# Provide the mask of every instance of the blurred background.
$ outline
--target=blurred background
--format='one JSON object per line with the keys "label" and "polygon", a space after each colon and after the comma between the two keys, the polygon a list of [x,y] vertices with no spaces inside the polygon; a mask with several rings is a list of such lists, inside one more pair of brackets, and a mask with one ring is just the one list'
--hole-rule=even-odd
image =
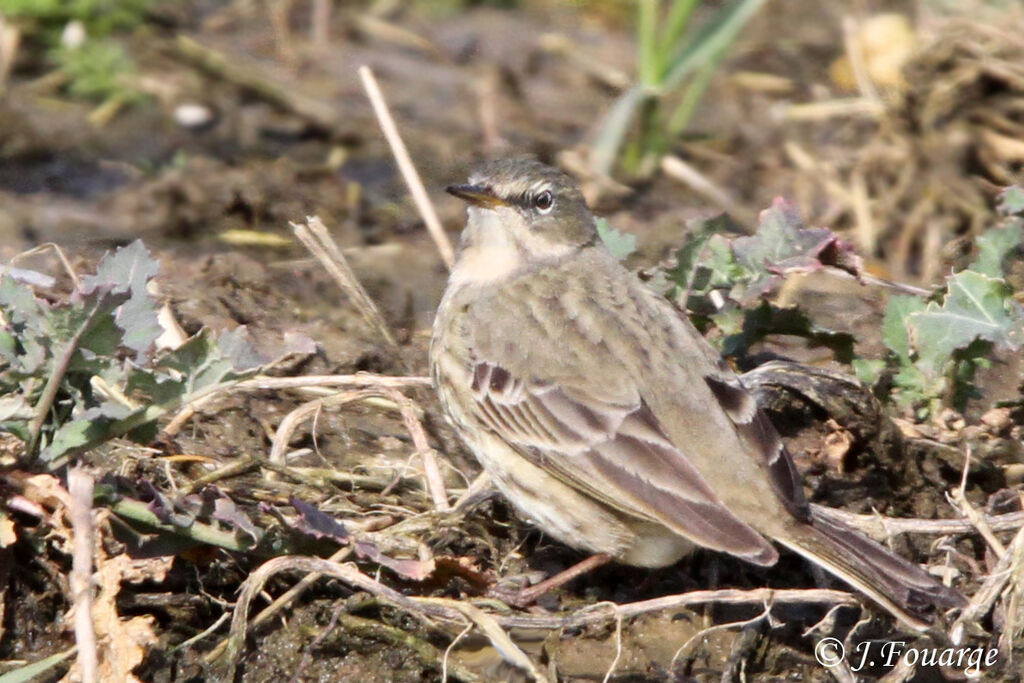
{"label": "blurred background", "polygon": [[319,214],[367,278],[387,280],[386,305],[392,315],[410,305],[422,324],[429,318],[442,273],[355,73],[360,64],[372,66],[447,230],[460,229],[463,207],[440,191],[482,158],[529,152],[580,177],[591,203],[619,229],[635,233],[650,261],[679,244],[689,218],[724,210],[747,228],[778,194],[796,202],[807,224],[830,226],[852,241],[876,273],[913,282],[935,284],[991,217],[995,192],[1019,177],[1024,155],[1024,10],[1018,1],[817,3],[799,0],[728,2],[595,0],[460,2],[289,0],[162,2],[158,0],[0,0],[0,258],[49,240],[80,254],[141,238],[181,277],[196,266],[195,255],[235,254],[256,268],[296,255],[286,222]]}

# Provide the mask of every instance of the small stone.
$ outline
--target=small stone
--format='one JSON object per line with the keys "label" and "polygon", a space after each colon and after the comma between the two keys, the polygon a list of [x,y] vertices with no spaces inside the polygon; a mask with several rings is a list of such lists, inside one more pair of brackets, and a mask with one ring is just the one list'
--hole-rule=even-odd
{"label": "small stone", "polygon": [[196,103],[183,103],[174,108],[174,117],[179,126],[188,129],[199,129],[207,126],[212,123],[215,117],[214,111],[209,107],[205,105]]}
{"label": "small stone", "polygon": [[1016,486],[1024,483],[1024,464],[1018,463],[1014,463],[1004,467],[1004,475],[1008,486]]}
{"label": "small stone", "polygon": [[1011,409],[1006,407],[992,409],[983,414],[980,419],[981,423],[990,428],[993,433],[1000,434],[1006,432],[1014,425],[1011,416]]}

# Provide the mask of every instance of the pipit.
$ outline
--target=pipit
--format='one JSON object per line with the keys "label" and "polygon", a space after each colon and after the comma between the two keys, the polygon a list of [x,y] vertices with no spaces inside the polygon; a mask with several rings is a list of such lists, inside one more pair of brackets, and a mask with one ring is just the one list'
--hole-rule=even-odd
{"label": "pipit", "polygon": [[448,417],[497,487],[523,516],[561,542],[596,554],[587,567],[612,559],[642,568],[670,566],[697,546],[728,553],[758,565],[772,566],[780,555],[771,540],[811,560],[866,594],[910,627],[926,629],[932,609],[963,605],[964,597],[917,566],[837,522],[811,512],[794,465],[778,433],[741,382],[687,319],[618,263],[599,238],[594,219],[573,179],[533,159],[511,159],[487,163],[465,184],[446,189],[468,203],[468,223],[462,235],[459,253],[435,320],[430,355],[433,379]]}

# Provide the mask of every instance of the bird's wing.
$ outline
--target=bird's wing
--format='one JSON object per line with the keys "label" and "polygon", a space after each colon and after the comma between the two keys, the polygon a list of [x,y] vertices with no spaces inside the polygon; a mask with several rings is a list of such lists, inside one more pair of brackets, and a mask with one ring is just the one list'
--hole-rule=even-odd
{"label": "bird's wing", "polygon": [[636,517],[659,523],[702,546],[733,554],[755,563],[769,565],[777,560],[777,552],[759,533],[730,512],[697,470],[667,436],[652,411],[639,396],[624,390],[596,399],[593,392],[574,392],[571,388],[554,382],[514,376],[504,366],[480,359],[473,366],[472,394],[480,421],[535,464],[608,505]]}
{"label": "bird's wing", "polygon": [[748,446],[747,451],[757,456],[758,462],[781,501],[795,518],[804,521],[810,521],[810,512],[795,465],[778,432],[765,413],[759,408],[753,395],[743,386],[738,377],[724,370],[720,372],[713,372],[704,376],[704,380],[718,404],[729,418],[740,440]]}

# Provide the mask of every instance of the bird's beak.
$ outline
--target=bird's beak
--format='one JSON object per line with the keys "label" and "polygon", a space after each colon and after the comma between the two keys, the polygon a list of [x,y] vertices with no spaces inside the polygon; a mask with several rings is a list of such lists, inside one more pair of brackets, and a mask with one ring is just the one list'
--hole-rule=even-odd
{"label": "bird's beak", "polygon": [[482,185],[475,185],[468,184],[464,185],[451,185],[446,188],[447,192],[467,202],[472,205],[492,209],[501,206],[508,205],[505,201],[495,195],[489,187]]}

